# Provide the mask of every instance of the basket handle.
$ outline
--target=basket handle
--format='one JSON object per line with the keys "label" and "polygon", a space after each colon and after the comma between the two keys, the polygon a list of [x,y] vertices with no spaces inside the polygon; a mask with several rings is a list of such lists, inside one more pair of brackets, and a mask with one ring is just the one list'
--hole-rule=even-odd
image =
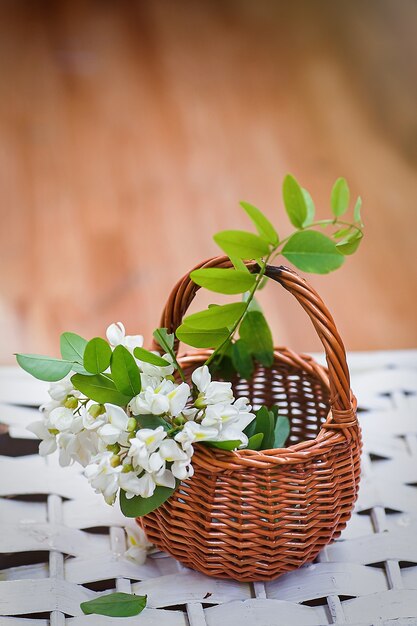
{"label": "basket handle", "polygon": [[[355,406],[355,400],[350,389],[350,378],[344,345],[335,325],[333,318],[317,292],[301,277],[293,270],[283,266],[278,267],[267,265],[265,275],[271,279],[279,283],[297,299],[310,318],[324,348],[329,372],[330,394],[330,401],[333,419],[329,424],[330,427],[346,429],[357,425]],[[179,327],[186,312],[200,287],[192,281],[188,272],[174,287],[169,297],[162,314],[160,327],[168,328],[168,332],[174,332]],[[228,268],[233,266],[228,257],[222,256],[210,259],[197,265],[194,269],[209,268]],[[245,263],[251,273],[258,273],[260,269],[256,262],[250,261]],[[154,342],[153,349],[161,351],[161,347]],[[178,340],[174,348],[178,350]]]}

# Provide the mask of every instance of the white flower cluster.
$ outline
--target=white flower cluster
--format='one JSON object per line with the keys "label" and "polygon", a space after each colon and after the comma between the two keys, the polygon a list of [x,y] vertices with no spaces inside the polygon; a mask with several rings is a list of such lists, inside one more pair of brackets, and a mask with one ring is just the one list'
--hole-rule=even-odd
{"label": "white flower cluster", "polygon": [[[75,461],[85,467],[85,474],[96,492],[102,493],[107,503],[113,504],[119,489],[123,489],[128,499],[138,496],[145,498],[152,496],[157,486],[175,487],[176,481],[190,478],[194,472],[191,461],[194,449],[192,444],[203,441],[238,441],[243,448],[249,441],[243,430],[255,418],[247,399],[234,400],[231,383],[212,381],[207,365],[196,369],[192,375],[192,388],[185,382],[177,384],[173,378],[174,365],[159,367],[136,359],[141,375],[142,391],[131,400],[126,408],[107,403],[102,406],[83,396],[71,384],[70,376],[50,386],[51,401],[41,407],[43,419],[27,427],[42,440],[39,449],[40,455],[47,455],[59,448],[59,461],[63,466]],[[142,347],[143,336],[126,336],[124,326],[120,323],[110,325],[107,331],[107,338],[112,348],[123,344],[132,354],[135,347]],[[154,416],[154,427],[141,427],[141,415],[145,421]],[[171,363],[170,355],[165,355],[164,359]]]}

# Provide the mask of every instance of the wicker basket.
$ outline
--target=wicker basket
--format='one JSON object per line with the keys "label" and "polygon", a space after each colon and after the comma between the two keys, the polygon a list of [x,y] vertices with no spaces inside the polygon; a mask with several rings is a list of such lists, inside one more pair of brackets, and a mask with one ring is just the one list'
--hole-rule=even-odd
{"label": "wicker basket", "polygon": [[[279,283],[295,297],[308,314],[323,344],[329,369],[319,366],[310,356],[297,354],[286,348],[276,348],[274,363],[271,368],[258,367],[250,381],[237,378],[232,382],[236,397],[247,396],[256,409],[262,405],[279,405],[281,414],[287,414],[291,422],[290,444],[288,448],[257,451],[243,450],[232,452],[196,445],[193,458],[194,478],[184,481],[168,501],[140,520],[151,542],[189,567],[208,575],[244,581],[270,580],[313,560],[321,549],[340,534],[349,519],[357,496],[360,473],[361,436],[356,417],[356,401],[350,390],[349,375],[344,347],[331,316],[317,293],[291,269],[268,266],[266,275]],[[160,325],[172,331],[178,327],[198,288],[187,274],[175,287],[169,298]],[[179,358],[187,376],[205,361],[211,351],[199,350]],[[197,267],[231,267],[227,257],[217,257]],[[259,266],[248,262],[249,271],[256,272]]]}

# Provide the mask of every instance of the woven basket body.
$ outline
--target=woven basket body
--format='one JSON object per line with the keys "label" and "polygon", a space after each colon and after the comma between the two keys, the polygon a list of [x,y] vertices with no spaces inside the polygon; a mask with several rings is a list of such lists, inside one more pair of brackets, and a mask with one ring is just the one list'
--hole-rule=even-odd
{"label": "woven basket body", "polygon": [[[183,483],[163,505],[140,520],[151,542],[189,567],[208,575],[244,581],[272,580],[281,574],[312,561],[323,547],[340,534],[349,518],[357,495],[360,473],[361,436],[356,417],[356,405],[349,386],[349,378],[344,349],[331,317],[318,296],[296,273],[288,269],[270,267],[266,275],[280,283],[295,296],[311,318],[325,348],[329,368],[320,367],[310,356],[297,354],[285,348],[276,348],[274,363],[271,368],[258,367],[250,381],[234,378],[233,385],[235,397],[247,396],[254,407],[278,405],[281,413],[288,415],[291,423],[291,433],[287,448],[262,451],[240,450],[232,453],[198,444],[193,457],[194,477]],[[161,326],[174,330],[179,324],[198,288],[186,275],[174,288],[161,320]],[[187,377],[208,358],[210,351],[200,350],[182,356],[180,360]],[[198,267],[227,267],[231,264],[224,256],[209,261]],[[256,264],[247,264],[251,271],[256,271]]]}

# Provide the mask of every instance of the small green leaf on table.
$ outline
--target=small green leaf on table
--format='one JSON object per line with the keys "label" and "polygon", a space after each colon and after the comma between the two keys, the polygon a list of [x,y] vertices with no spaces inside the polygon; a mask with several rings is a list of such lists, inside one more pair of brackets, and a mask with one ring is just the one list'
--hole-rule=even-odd
{"label": "small green leaf on table", "polygon": [[147,596],[138,596],[134,594],[130,594],[119,592],[115,592],[81,603],[80,607],[85,615],[100,615],[112,617],[129,617],[139,615],[146,606]]}
{"label": "small green leaf on table", "polygon": [[112,354],[111,348],[105,340],[99,337],[96,337],[89,341],[85,347],[83,358],[83,365],[87,371],[93,374],[98,374],[105,371],[109,367]]}
{"label": "small green leaf on table", "polygon": [[202,287],[217,293],[228,294],[232,295],[242,293],[252,288],[255,283],[256,279],[255,275],[243,270],[215,268],[204,268],[191,272],[190,276],[194,283]]}
{"label": "small green leaf on table", "polygon": [[129,397],[130,399],[140,393],[141,389],[141,377],[139,369],[134,357],[127,348],[121,345],[117,345],[114,350],[111,357],[111,372],[116,389],[124,395]]}
{"label": "small green leaf on table", "polygon": [[337,269],[343,264],[344,258],[334,242],[327,236],[319,232],[309,230],[294,233],[283,248],[282,253],[284,257],[299,269],[306,272],[321,274],[325,274]]}
{"label": "small green leaf on table", "polygon": [[174,492],[177,487],[177,484],[174,488],[159,486],[157,486],[152,496],[148,498],[144,498],[140,496],[135,496],[131,499],[127,499],[125,491],[121,488],[119,497],[120,501],[120,507],[123,514],[127,517],[141,517],[151,512],[163,504]]}
{"label": "small green leaf on table", "polygon": [[70,378],[75,388],[92,400],[101,404],[108,403],[123,406],[127,405],[131,398],[130,394],[126,395],[118,391],[113,381],[104,374],[90,375],[76,374]]}
{"label": "small green leaf on table", "polygon": [[344,178],[338,178],[335,182],[332,189],[331,196],[331,206],[333,214],[337,217],[341,216],[347,211],[349,204],[350,198],[350,194],[348,184]]}
{"label": "small green leaf on table", "polygon": [[16,359],[21,368],[39,380],[50,382],[55,382],[64,378],[73,368],[73,363],[63,360],[41,355],[33,354],[16,354]]}
{"label": "small green leaf on table", "polygon": [[241,259],[255,259],[260,258],[269,254],[270,247],[266,241],[260,236],[245,231],[235,230],[225,230],[214,235],[214,240],[225,253],[230,257],[237,257]]}

